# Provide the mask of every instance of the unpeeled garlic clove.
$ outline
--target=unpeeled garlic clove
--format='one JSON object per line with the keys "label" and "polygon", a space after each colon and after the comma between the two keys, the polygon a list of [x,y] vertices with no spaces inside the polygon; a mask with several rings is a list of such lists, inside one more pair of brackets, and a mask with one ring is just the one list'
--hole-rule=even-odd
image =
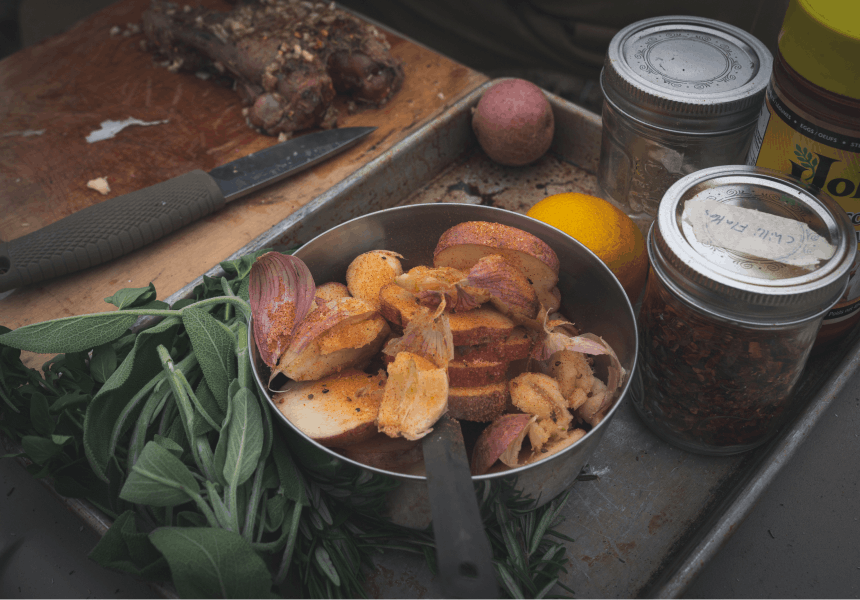
{"label": "unpeeled garlic clove", "polygon": [[436,308],[444,298],[447,307],[451,310],[456,311],[465,310],[474,306],[472,298],[467,298],[460,302],[458,284],[466,276],[459,270],[449,267],[434,267],[418,266],[395,278],[395,282],[403,288],[415,294],[421,304],[430,308]]}
{"label": "unpeeled garlic clove", "polygon": [[296,257],[275,252],[269,252],[259,257],[252,266],[249,277],[249,297],[253,316],[254,338],[261,358],[267,365],[274,367],[280,357],[290,344],[298,326],[310,309],[313,302],[316,289],[312,275],[303,261]]}
{"label": "unpeeled garlic clove", "polygon": [[523,441],[536,417],[520,413],[501,415],[484,429],[476,441],[471,460],[471,471],[473,475],[481,475],[485,473],[499,460],[509,467],[514,467],[518,466],[519,455]]}
{"label": "unpeeled garlic clove", "polygon": [[475,288],[484,292],[489,296],[492,303],[502,312],[518,320],[534,319],[538,314],[540,307],[536,292],[528,280],[517,267],[499,255],[490,255],[482,258],[472,266],[466,279],[460,284],[468,289]]}

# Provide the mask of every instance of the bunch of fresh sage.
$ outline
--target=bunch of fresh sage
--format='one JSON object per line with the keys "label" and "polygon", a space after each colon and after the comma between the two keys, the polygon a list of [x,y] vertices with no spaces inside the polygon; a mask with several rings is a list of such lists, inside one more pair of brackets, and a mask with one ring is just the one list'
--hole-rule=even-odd
{"label": "bunch of fresh sage", "polygon": [[[35,477],[50,477],[56,490],[67,497],[85,498],[115,521],[90,555],[99,564],[146,580],[170,582],[182,597],[276,597],[283,594],[316,597],[365,597],[361,579],[373,566],[372,555],[388,548],[422,553],[434,567],[433,536],[400,529],[378,517],[393,481],[308,451],[275,432],[267,401],[254,384],[248,345],[248,272],[261,251],[221,265],[227,277],[204,278],[191,297],[169,306],[157,300],[155,286],[121,290],[105,300],[119,310],[58,319],[13,330],[0,326],[0,433],[22,450],[5,457],[23,457]],[[544,597],[556,585],[565,560],[564,545],[547,537],[565,538],[555,530],[564,498],[539,508],[512,492],[484,498],[482,510],[492,543],[501,587],[511,596]],[[22,364],[20,350],[58,355],[44,364],[41,373]]]}

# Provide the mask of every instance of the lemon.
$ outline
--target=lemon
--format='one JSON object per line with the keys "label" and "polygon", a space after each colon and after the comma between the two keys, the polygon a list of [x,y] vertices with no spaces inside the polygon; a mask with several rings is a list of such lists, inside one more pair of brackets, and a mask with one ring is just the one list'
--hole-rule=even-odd
{"label": "lemon", "polygon": [[583,244],[598,256],[618,278],[632,304],[637,301],[644,287],[648,270],[648,259],[643,236],[636,224],[622,211],[601,198],[579,193],[559,193],[541,200],[528,211],[527,215],[557,228]]}

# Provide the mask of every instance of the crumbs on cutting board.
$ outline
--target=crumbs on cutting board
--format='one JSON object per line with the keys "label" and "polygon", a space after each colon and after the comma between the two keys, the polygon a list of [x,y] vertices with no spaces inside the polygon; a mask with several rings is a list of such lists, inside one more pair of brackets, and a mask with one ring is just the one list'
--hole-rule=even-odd
{"label": "crumbs on cutting board", "polygon": [[110,191],[110,188],[106,177],[98,177],[87,182],[87,187],[96,191],[103,195],[107,195]]}
{"label": "crumbs on cutting board", "polygon": [[27,129],[29,130],[18,131],[14,131],[6,132],[0,135],[0,137],[12,137],[17,136],[26,137],[35,136],[39,136],[44,134],[46,130],[44,129],[39,130],[35,130]]}
{"label": "crumbs on cutting board", "polygon": [[118,133],[127,127],[136,125],[143,126],[149,126],[167,123],[170,120],[145,121],[132,117],[130,117],[122,121],[117,121],[109,120],[103,121],[100,125],[100,129],[92,131],[86,138],[87,143],[92,143],[112,138]]}

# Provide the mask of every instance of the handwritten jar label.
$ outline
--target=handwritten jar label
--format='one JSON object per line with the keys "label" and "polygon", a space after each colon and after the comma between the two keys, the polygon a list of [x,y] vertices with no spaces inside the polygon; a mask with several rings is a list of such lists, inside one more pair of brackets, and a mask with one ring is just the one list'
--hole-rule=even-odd
{"label": "handwritten jar label", "polygon": [[805,223],[755,210],[727,204],[711,199],[700,199],[686,201],[682,219],[692,227],[694,236],[699,243],[789,265],[812,269],[822,261],[830,259],[835,253],[835,247],[817,234]]}

